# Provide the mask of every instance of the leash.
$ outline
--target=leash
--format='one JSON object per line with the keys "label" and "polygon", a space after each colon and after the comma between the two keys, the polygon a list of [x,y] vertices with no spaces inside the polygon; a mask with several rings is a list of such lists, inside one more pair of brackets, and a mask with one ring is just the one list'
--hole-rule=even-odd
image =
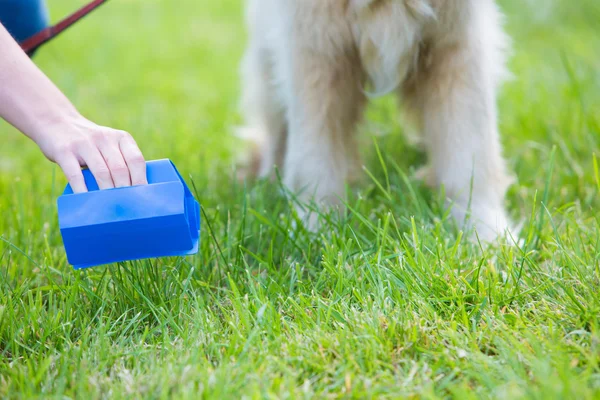
{"label": "leash", "polygon": [[21,48],[30,56],[41,46],[54,38],[71,26],[109,0],[94,0],[78,10],[55,25],[46,28],[25,40],[20,43]]}

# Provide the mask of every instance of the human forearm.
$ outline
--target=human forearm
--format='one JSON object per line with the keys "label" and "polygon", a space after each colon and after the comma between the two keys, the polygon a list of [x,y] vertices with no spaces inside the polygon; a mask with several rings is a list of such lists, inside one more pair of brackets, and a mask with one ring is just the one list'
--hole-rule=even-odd
{"label": "human forearm", "polygon": [[68,119],[78,117],[78,112],[66,97],[56,87],[37,67],[20,48],[3,26],[0,25],[0,52],[2,59],[0,63],[0,117],[6,120],[26,135],[35,141],[41,140],[46,130],[43,128],[49,124],[58,124]]}

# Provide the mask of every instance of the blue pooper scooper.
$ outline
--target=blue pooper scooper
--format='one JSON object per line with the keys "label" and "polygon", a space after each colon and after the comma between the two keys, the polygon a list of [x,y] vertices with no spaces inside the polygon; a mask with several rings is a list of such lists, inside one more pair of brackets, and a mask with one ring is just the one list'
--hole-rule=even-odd
{"label": "blue pooper scooper", "polygon": [[57,201],[59,222],[60,229],[69,263],[78,269],[117,262],[158,257],[191,255],[198,252],[200,225],[200,206],[172,162],[167,159],[147,162],[148,185],[100,190],[90,170],[84,170],[84,176],[89,192],[74,194],[69,184]]}

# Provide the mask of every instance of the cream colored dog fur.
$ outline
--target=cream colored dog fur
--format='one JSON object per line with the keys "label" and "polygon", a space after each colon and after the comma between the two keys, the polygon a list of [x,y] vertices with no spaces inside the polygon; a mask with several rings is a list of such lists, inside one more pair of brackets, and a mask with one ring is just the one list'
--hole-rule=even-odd
{"label": "cream colored dog fur", "polygon": [[[305,201],[314,200],[327,207],[340,205],[345,193],[345,184],[355,173],[358,160],[354,133],[369,94],[378,95],[395,92],[415,122],[428,155],[429,163],[420,175],[432,186],[443,185],[452,204],[452,213],[459,225],[469,221],[482,239],[489,241],[506,232],[510,224],[503,205],[505,192],[510,182],[502,156],[497,125],[496,94],[498,85],[504,73],[504,56],[508,41],[501,28],[501,15],[493,0],[247,0],[247,15],[250,39],[242,65],[243,90],[242,107],[246,125],[244,136],[258,144],[260,158],[257,173],[261,176],[269,176],[277,165],[282,171],[285,185]],[[312,214],[306,221],[310,228],[317,227],[318,219]],[[300,216],[307,216],[300,206]]]}

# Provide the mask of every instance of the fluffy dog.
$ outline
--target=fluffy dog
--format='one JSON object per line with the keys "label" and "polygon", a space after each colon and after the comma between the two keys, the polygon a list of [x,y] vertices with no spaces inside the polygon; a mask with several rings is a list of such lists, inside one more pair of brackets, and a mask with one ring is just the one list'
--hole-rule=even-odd
{"label": "fluffy dog", "polygon": [[[506,232],[510,224],[503,205],[504,195],[510,182],[502,155],[497,125],[496,92],[504,72],[505,49],[508,41],[501,28],[501,15],[494,0],[247,0],[247,17],[250,39],[242,64],[243,95],[241,108],[245,118],[245,136],[258,144],[257,174],[264,177],[272,174],[274,165],[283,170],[283,183],[304,201],[314,200],[326,207],[339,205],[345,193],[345,183],[354,175],[358,159],[354,135],[369,93],[379,95],[394,92],[400,96],[404,107],[415,122],[428,155],[429,164],[419,174],[431,186],[445,186],[455,220],[461,224],[468,221],[482,239],[489,241]],[[309,228],[315,228],[319,222],[314,215],[307,216],[300,207],[299,214],[306,217]]]}

